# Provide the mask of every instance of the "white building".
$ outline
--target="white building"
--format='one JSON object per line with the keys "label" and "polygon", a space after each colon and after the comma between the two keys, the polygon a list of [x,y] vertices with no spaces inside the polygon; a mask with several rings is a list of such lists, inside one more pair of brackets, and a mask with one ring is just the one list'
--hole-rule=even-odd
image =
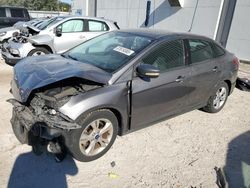
{"label": "white building", "polygon": [[[72,9],[73,14],[102,17],[117,21],[119,26],[122,28],[138,28],[143,27],[183,32],[189,32],[204,35],[215,39],[224,45],[230,51],[234,53],[242,60],[250,61],[250,0],[73,0]],[[146,13],[148,9],[148,14]]]}

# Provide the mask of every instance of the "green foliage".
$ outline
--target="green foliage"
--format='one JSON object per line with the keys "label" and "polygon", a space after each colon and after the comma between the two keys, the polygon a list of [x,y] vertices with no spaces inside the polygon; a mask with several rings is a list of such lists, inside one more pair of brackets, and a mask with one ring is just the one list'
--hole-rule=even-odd
{"label": "green foliage", "polygon": [[57,0],[0,0],[0,5],[4,5],[15,6],[24,7],[30,10],[53,11],[66,11],[66,12],[70,11],[71,7],[72,6],[66,3],[61,2]]}
{"label": "green foliage", "polygon": [[63,2],[59,2],[59,9],[60,11],[69,12],[71,11],[71,5]]}

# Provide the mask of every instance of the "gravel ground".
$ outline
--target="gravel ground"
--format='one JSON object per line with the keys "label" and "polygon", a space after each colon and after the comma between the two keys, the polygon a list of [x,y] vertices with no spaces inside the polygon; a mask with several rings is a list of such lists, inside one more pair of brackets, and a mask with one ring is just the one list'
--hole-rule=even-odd
{"label": "gravel ground", "polygon": [[[216,114],[208,114],[198,110],[190,112],[172,119],[118,138],[109,152],[98,160],[87,163],[82,163],[74,160],[69,156],[61,163],[55,163],[53,156],[49,154],[45,154],[38,156],[33,155],[29,146],[19,144],[12,131],[10,123],[11,113],[11,105],[5,101],[12,96],[9,94],[9,84],[12,74],[12,68],[0,62],[0,179],[0,187],[61,187],[145,187],[206,187],[210,188],[217,187],[216,180],[215,166],[220,167],[225,170],[231,187],[242,187],[243,184],[250,185],[250,151],[249,147],[250,139],[250,94],[236,89],[229,98],[225,107],[222,111]],[[244,67],[245,72],[250,71],[250,65]]]}

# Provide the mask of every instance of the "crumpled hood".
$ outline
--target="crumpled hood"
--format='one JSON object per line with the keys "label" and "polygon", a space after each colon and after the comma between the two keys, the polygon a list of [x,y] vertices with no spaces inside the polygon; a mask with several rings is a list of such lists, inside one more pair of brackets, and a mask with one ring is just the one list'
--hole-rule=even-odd
{"label": "crumpled hood", "polygon": [[41,30],[32,25],[27,25],[27,28],[36,32],[37,33],[39,33]]}
{"label": "crumpled hood", "polygon": [[112,75],[94,66],[88,64],[65,58],[59,55],[43,55],[45,56],[29,57],[24,59],[17,63],[14,67],[14,78],[11,83],[12,91],[13,96],[14,95],[15,99],[21,102],[26,102],[29,96],[33,90],[56,82],[62,80],[73,77],[81,78],[96,82],[102,84],[107,84]]}

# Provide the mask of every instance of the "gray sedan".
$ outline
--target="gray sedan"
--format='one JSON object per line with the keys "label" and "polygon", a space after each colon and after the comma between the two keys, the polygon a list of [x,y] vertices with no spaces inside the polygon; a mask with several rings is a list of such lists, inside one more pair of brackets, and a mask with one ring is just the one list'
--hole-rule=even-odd
{"label": "gray sedan", "polygon": [[80,161],[89,161],[97,159],[106,153],[112,145],[117,135],[122,135],[151,125],[158,121],[176,116],[195,109],[201,109],[210,113],[219,112],[225,104],[228,96],[232,93],[236,81],[239,63],[237,58],[214,41],[208,38],[195,35],[174,33],[152,30],[126,30],[107,33],[90,40],[60,55],[50,55],[25,58],[14,67],[14,78],[11,84],[11,91],[14,97],[8,101],[13,104],[13,116],[11,121],[14,132],[19,141],[33,146],[33,151],[39,154],[41,153],[41,145],[49,145],[51,151],[55,153],[56,158],[62,159],[61,154],[68,151],[73,157]]}

